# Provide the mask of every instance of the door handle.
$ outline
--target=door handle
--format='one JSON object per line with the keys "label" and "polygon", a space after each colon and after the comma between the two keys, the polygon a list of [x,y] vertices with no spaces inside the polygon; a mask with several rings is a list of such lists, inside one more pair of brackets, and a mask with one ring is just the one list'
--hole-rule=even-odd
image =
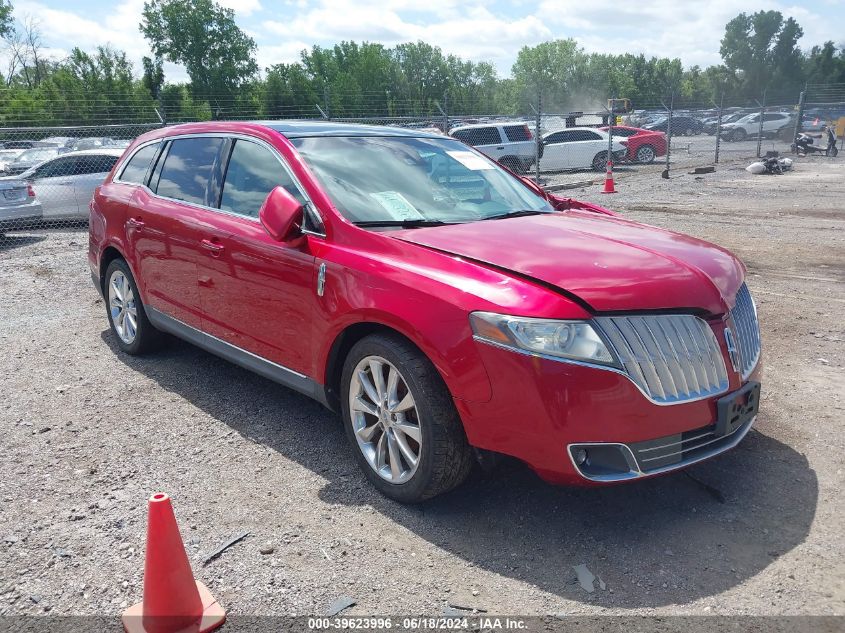
{"label": "door handle", "polygon": [[498,146],[497,145],[496,150],[504,150],[504,146]]}
{"label": "door handle", "polygon": [[73,181],[61,181],[55,184],[62,185],[70,185],[74,184]]}
{"label": "door handle", "polygon": [[125,222],[131,227],[140,230],[144,228],[145,224],[140,218],[130,218]]}
{"label": "door handle", "polygon": [[225,250],[223,245],[208,239],[202,239],[201,244],[202,248],[210,252],[213,257],[217,257]]}

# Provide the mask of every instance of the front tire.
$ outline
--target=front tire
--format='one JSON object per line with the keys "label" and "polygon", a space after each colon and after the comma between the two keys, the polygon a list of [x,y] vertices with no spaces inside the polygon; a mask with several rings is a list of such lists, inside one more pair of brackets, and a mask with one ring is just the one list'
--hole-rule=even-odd
{"label": "front tire", "polygon": [[606,171],[607,165],[607,157],[608,155],[606,151],[600,152],[593,158],[591,165],[594,171]]}
{"label": "front tire", "polygon": [[450,490],[463,482],[472,467],[472,454],[464,433],[462,425],[447,388],[435,367],[418,349],[400,336],[391,334],[377,334],[366,337],[354,345],[345,361],[341,380],[342,414],[347,436],[357,462],[370,482],[387,497],[403,503],[416,503]]}
{"label": "front tire", "polygon": [[115,259],[107,267],[103,292],[108,318],[112,333],[119,348],[124,352],[131,355],[141,355],[153,349],[159,340],[160,334],[149,321],[135,281],[127,263],[122,259]]}

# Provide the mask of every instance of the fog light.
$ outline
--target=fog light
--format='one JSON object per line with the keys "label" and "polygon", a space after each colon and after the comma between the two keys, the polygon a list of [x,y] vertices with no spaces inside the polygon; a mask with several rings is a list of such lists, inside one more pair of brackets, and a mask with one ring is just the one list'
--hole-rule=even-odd
{"label": "fog light", "polygon": [[580,466],[586,463],[588,458],[587,450],[580,448],[574,450],[573,454],[573,458],[576,465]]}

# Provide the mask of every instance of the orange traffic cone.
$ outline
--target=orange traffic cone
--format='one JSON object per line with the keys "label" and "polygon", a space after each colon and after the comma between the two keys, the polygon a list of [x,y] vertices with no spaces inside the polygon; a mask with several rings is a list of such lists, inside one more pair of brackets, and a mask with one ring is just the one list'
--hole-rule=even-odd
{"label": "orange traffic cone", "polygon": [[616,193],[614,186],[613,174],[612,171],[613,167],[612,160],[608,160],[607,163],[606,179],[602,193],[608,194],[612,193]]}
{"label": "orange traffic cone", "polygon": [[149,511],[143,594],[143,601],[127,609],[121,617],[126,633],[174,633],[178,632],[205,633],[222,625],[225,620],[225,612],[202,582],[195,581],[175,518],[169,496],[159,492],[148,500]]}

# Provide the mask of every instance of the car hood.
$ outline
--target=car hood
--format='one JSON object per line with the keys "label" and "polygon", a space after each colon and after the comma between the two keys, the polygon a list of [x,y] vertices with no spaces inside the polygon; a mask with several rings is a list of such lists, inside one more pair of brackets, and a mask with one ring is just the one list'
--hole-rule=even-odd
{"label": "car hood", "polygon": [[596,312],[672,309],[694,309],[718,315],[728,310],[744,277],[744,268],[741,262],[729,252],[709,243],[684,235],[610,216],[606,216],[587,211],[567,211],[540,215],[397,231],[389,233],[394,238],[504,269],[555,287],[575,296]]}

